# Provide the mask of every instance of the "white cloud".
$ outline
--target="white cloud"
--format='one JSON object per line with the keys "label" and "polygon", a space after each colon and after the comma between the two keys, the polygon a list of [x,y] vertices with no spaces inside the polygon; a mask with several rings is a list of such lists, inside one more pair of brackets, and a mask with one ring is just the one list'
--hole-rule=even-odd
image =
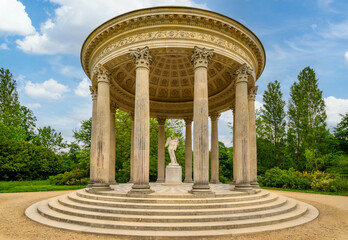
{"label": "white cloud", "polygon": [[85,78],[83,78],[83,79],[79,84],[75,90],[76,91],[74,91],[76,95],[83,97],[88,97],[90,94],[89,85],[90,85],[89,81]]}
{"label": "white cloud", "polygon": [[27,107],[32,110],[34,109],[41,108],[41,104],[39,103],[28,103],[30,104],[26,104],[26,108]]}
{"label": "white cloud", "polygon": [[347,51],[344,56],[345,56],[345,62],[348,67],[348,51]]}
{"label": "white cloud", "polygon": [[27,82],[24,88],[27,95],[35,99],[56,100],[62,98],[64,93],[69,91],[69,88],[66,86],[57,82],[57,81],[53,79],[50,79],[42,83],[33,83],[30,81]]}
{"label": "white cloud", "polygon": [[36,29],[32,25],[31,20],[25,10],[25,6],[19,1],[13,0],[0,0],[0,34],[13,35],[26,35],[34,33]]}
{"label": "white cloud", "polygon": [[0,43],[0,49],[5,50],[9,50],[9,49],[6,43],[2,43],[1,45]]}
{"label": "white cloud", "polygon": [[326,121],[329,128],[336,127],[337,123],[340,122],[341,118],[340,114],[344,114],[348,112],[348,99],[341,99],[331,96],[329,97],[324,99],[325,101],[326,107],[327,121]]}
{"label": "white cloud", "polygon": [[73,54],[79,54],[80,49],[84,40],[93,29],[109,19],[126,12],[141,8],[163,5],[182,5],[206,8],[206,4],[197,4],[192,0],[145,0],[141,1],[137,0],[118,1],[110,0],[89,1],[81,0],[50,0],[51,2],[60,5],[55,10],[54,16],[41,25],[40,32],[27,36],[21,40],[17,40],[18,48],[28,53],[43,54],[54,54],[58,53]]}

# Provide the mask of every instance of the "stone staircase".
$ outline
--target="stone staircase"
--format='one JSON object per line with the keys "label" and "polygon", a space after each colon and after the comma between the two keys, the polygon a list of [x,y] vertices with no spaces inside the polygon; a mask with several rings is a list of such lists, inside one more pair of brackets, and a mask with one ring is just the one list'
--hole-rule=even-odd
{"label": "stone staircase", "polygon": [[33,220],[50,226],[77,231],[125,236],[146,237],[191,237],[216,236],[266,231],[291,227],[309,222],[318,216],[317,209],[305,203],[262,190],[257,190],[255,194],[249,195],[247,193],[231,191],[231,186],[223,184],[210,185],[217,196],[209,198],[198,198],[187,192],[192,184],[183,184],[179,186],[166,186],[159,184],[151,184],[155,192],[144,197],[128,197],[127,193],[131,186],[130,184],[113,185],[114,191],[95,192],[91,189],[84,189],[36,203],[26,210],[26,215]]}

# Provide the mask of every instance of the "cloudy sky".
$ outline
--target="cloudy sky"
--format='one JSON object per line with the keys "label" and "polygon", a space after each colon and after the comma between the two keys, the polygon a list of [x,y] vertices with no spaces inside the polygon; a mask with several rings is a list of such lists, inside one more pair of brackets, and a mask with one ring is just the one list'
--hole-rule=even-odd
{"label": "cloudy sky", "polygon": [[[348,112],[348,2],[343,0],[229,0],[75,0],[0,0],[0,67],[9,68],[17,81],[21,103],[33,110],[38,119],[38,127],[49,125],[61,132],[66,140],[72,141],[72,130],[79,127],[80,121],[91,117],[91,99],[88,88],[90,82],[81,69],[79,54],[83,41],[92,30],[104,22],[113,17],[131,10],[160,5],[183,5],[209,9],[230,17],[242,23],[256,34],[264,45],[267,57],[266,68],[258,81],[259,89],[256,105],[262,107],[262,95],[269,81],[280,80],[285,101],[288,101],[290,87],[297,78],[298,73],[305,67],[309,66],[315,69],[326,104],[328,118],[327,123],[330,128],[334,127],[340,119],[339,114]],[[230,146],[232,137],[226,123],[232,121],[231,111],[223,113],[219,121],[219,140]]]}

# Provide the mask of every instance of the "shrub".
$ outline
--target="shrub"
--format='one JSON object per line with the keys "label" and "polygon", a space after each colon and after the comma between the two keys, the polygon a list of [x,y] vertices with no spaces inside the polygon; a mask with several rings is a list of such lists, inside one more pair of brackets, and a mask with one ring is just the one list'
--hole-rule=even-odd
{"label": "shrub", "polygon": [[73,171],[62,173],[64,174],[59,174],[55,176],[50,176],[49,179],[51,184],[58,185],[87,185],[89,181],[89,179],[85,176],[87,175],[86,171],[83,171],[79,169],[74,169]]}

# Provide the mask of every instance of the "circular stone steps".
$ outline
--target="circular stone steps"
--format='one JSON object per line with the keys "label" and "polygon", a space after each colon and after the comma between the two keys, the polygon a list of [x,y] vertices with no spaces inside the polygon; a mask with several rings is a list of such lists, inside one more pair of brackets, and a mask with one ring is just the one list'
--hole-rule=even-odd
{"label": "circular stone steps", "polygon": [[317,209],[305,203],[262,190],[257,190],[255,194],[249,195],[243,192],[231,191],[231,185],[223,184],[212,184],[211,187],[216,197],[198,198],[186,191],[191,189],[192,184],[185,184],[169,186],[155,183],[150,186],[155,192],[143,197],[130,197],[126,194],[131,188],[131,184],[121,184],[112,186],[114,191],[102,192],[95,192],[91,189],[84,189],[36,203],[29,207],[26,211],[26,215],[33,220],[50,226],[77,231],[125,236],[162,237],[191,237],[216,236],[275,230],[299,225],[315,219],[319,214]]}

